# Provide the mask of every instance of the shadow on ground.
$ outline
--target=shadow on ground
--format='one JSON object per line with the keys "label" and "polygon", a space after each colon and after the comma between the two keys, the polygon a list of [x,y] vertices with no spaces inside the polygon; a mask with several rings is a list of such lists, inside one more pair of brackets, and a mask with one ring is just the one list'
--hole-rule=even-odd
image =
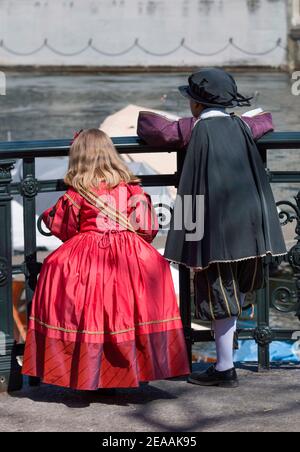
{"label": "shadow on ground", "polygon": [[136,405],[143,405],[155,401],[172,400],[178,397],[151,385],[143,385],[138,389],[121,389],[114,391],[107,391],[107,394],[101,391],[78,391],[51,386],[42,384],[40,387],[33,387],[25,386],[21,392],[10,393],[10,397],[20,399],[28,399],[34,402],[50,404],[62,404],[69,408],[74,409],[86,408],[93,404],[109,405],[126,407],[131,404]]}
{"label": "shadow on ground", "polygon": [[80,392],[44,385],[35,388],[26,386],[20,392],[0,395],[0,431],[67,431],[130,432],[258,432],[262,431],[273,432],[285,431],[290,432],[300,432],[300,369],[290,368],[276,368],[268,373],[257,373],[257,366],[247,365],[239,369],[241,387],[237,389],[204,388],[188,385],[184,379],[156,382],[142,386],[135,390],[118,390],[115,395],[105,395],[95,392]]}

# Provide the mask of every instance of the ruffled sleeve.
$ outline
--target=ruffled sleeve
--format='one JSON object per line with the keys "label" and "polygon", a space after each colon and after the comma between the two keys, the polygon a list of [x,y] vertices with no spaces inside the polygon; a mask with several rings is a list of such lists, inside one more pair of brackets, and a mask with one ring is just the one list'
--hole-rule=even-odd
{"label": "ruffled sleeve", "polygon": [[128,215],[130,223],[134,226],[138,234],[145,240],[150,243],[154,240],[158,232],[159,228],[158,220],[150,195],[144,192],[142,188],[138,185],[130,185],[130,197],[128,205]]}
{"label": "ruffled sleeve", "polygon": [[177,121],[171,120],[159,114],[148,112],[141,112],[139,115],[137,132],[139,137],[143,139],[148,144],[155,147],[177,147],[180,149],[187,147],[189,143],[196,120],[195,118],[183,118]]}
{"label": "ruffled sleeve", "polygon": [[[141,112],[139,116],[137,133],[139,137],[143,139],[148,144],[156,148],[171,147],[176,147],[179,149],[183,149],[187,147],[190,141],[196,119],[192,117],[179,119],[178,121],[171,120],[159,114],[148,112]],[[254,139],[257,140],[266,134],[274,130],[272,114],[266,112],[253,117],[241,116],[241,118],[248,126],[252,132]]]}
{"label": "ruffled sleeve", "polygon": [[253,117],[242,116],[241,118],[248,126],[251,129],[254,140],[258,140],[266,134],[270,132],[274,131],[273,119],[271,113],[266,112],[260,114]]}
{"label": "ruffled sleeve", "polygon": [[79,222],[82,198],[80,196],[74,189],[69,189],[66,194],[59,199],[55,206],[44,212],[43,217],[43,221],[52,234],[64,242],[75,236],[75,235],[79,233]]}

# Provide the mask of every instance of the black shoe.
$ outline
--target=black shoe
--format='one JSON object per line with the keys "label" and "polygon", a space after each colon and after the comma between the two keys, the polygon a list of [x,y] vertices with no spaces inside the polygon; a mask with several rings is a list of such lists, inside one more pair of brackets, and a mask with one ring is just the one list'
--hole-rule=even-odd
{"label": "black shoe", "polygon": [[198,372],[192,373],[188,379],[188,383],[201,386],[216,386],[224,388],[237,388],[239,385],[237,374],[235,368],[229,370],[224,372],[217,371],[215,366],[211,366],[206,372]]}

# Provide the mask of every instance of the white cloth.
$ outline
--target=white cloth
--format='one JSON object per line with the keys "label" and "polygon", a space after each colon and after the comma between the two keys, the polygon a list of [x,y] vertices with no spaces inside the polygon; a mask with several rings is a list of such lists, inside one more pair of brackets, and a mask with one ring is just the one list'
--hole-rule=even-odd
{"label": "white cloth", "polygon": [[226,111],[225,109],[221,108],[208,108],[203,111],[200,116],[200,120],[203,120],[215,117],[226,117],[230,116]]}
{"label": "white cloth", "polygon": [[[217,352],[217,364],[216,369],[221,372],[229,370],[234,367],[233,355],[234,357],[233,347],[234,339],[234,335],[237,330],[237,317],[233,317],[227,319],[215,321],[214,324],[215,337]],[[244,305],[247,294],[242,293],[240,294],[241,300],[241,306]]]}
{"label": "white cloth", "polygon": [[215,117],[225,117],[230,116],[226,111],[224,108],[206,108],[201,114],[198,120],[195,122],[194,127],[198,124],[199,121],[204,120]]}
{"label": "white cloth", "polygon": [[217,361],[216,370],[220,372],[224,372],[229,370],[234,367],[233,356],[234,354],[233,349],[234,335],[236,331],[237,325],[237,318],[235,317],[222,320],[218,320],[214,322],[215,337],[217,352]]}
{"label": "white cloth", "polygon": [[[223,108],[206,108],[201,114],[198,120],[194,123],[194,128],[199,121],[215,117],[227,117],[231,115],[225,111],[227,110]],[[241,119],[244,117],[242,116],[252,118],[263,113],[265,111],[261,108],[258,108],[247,112],[242,115]],[[251,130],[250,126],[245,122],[250,129]]]}

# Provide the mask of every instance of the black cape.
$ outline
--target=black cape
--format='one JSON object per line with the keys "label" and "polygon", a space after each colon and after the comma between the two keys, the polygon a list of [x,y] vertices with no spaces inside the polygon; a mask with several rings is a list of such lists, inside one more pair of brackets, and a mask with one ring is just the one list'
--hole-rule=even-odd
{"label": "black cape", "polygon": [[[274,198],[263,162],[248,126],[238,117],[233,115],[225,117],[216,117],[199,121],[194,129],[188,149],[178,192],[178,196],[191,195],[192,203],[188,214],[192,213],[192,219],[196,222],[197,214],[196,203],[200,201],[196,195],[204,195],[204,236],[202,240],[187,241],[186,235],[191,233],[190,227],[179,229],[173,215],[165,253],[165,257],[172,262],[180,263],[192,268],[203,269],[216,262],[233,262],[265,255],[282,256],[286,254],[286,248]],[[176,206],[181,206],[177,197]],[[184,209],[181,215],[184,223]],[[176,207],[177,215],[180,210]]]}

